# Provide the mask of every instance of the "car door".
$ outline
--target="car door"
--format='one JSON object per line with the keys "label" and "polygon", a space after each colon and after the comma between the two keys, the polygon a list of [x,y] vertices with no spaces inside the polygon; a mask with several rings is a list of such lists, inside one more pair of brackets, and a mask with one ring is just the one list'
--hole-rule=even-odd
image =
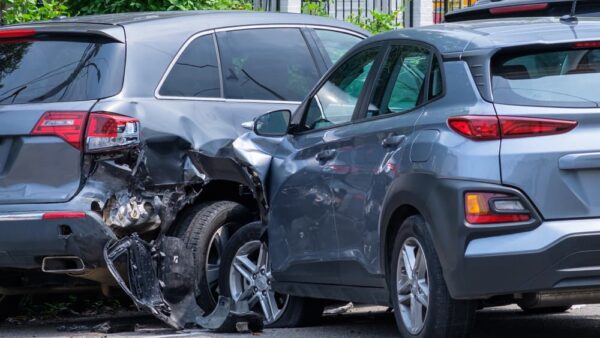
{"label": "car door", "polygon": [[409,145],[413,142],[413,130],[415,123],[423,110],[422,106],[427,100],[428,80],[433,52],[426,46],[416,44],[405,43],[390,45],[377,77],[372,86],[367,99],[361,105],[356,124],[336,130],[336,137],[346,145],[338,149],[338,157],[350,164],[350,170],[335,172],[330,180],[334,198],[334,214],[339,238],[341,270],[339,275],[346,285],[353,285],[383,287],[385,285],[381,275],[379,260],[379,219],[386,193],[392,180],[402,172],[408,170],[410,163],[408,156],[410,151]]}
{"label": "car door", "polygon": [[275,278],[281,282],[287,281],[313,283],[340,284],[336,263],[339,258],[338,234],[333,215],[335,201],[330,188],[330,180],[334,171],[340,170],[336,162],[338,148],[342,145],[335,138],[337,128],[351,124],[359,105],[362,92],[372,75],[371,70],[376,63],[381,52],[382,47],[374,46],[357,52],[337,67],[300,109],[291,133],[281,141],[279,155],[274,156],[271,165],[270,191],[269,236],[272,268]]}

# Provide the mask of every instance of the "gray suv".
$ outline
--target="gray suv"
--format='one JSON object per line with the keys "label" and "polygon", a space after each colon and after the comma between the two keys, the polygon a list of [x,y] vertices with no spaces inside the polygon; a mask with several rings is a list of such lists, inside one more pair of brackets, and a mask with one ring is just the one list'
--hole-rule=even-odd
{"label": "gray suv", "polygon": [[[294,114],[278,110],[257,118],[253,130],[235,141],[231,150],[231,166],[244,168],[257,183],[252,190],[264,200],[263,222],[247,225],[230,238],[222,263],[221,290],[243,306],[267,313],[267,319],[285,321],[304,296],[392,306],[402,337],[460,337],[468,334],[477,308],[517,303],[525,312],[550,313],[566,312],[573,304],[600,302],[600,250],[600,145],[600,96],[597,89],[600,82],[600,23],[580,18],[577,24],[565,23],[557,18],[529,18],[440,25],[385,33],[366,40],[350,51],[321,81]],[[201,161],[208,170],[212,161],[226,162],[206,155]],[[223,172],[206,170],[208,176],[219,177]]]}
{"label": "gray suv", "polygon": [[107,241],[136,233],[149,241],[165,234],[182,237],[194,255],[197,268],[198,302],[209,311],[215,304],[221,250],[229,237],[241,225],[258,218],[258,204],[245,186],[226,180],[210,181],[191,164],[188,153],[199,148],[217,148],[240,135],[244,130],[241,125],[268,110],[296,108],[330,66],[368,33],[352,25],[339,21],[303,15],[219,11],[215,12],[182,12],[142,13],[56,19],[50,22],[5,27],[0,30],[0,235],[0,293],[27,292],[29,288],[80,286],[84,280],[100,282],[106,291],[115,282],[105,268],[103,248]]}

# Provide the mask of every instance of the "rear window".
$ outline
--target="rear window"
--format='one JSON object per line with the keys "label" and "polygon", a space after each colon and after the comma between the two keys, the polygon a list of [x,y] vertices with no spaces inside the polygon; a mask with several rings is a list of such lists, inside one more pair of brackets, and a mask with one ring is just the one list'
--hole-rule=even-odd
{"label": "rear window", "polygon": [[558,50],[522,53],[502,53],[495,56],[492,60],[492,85],[495,102],[502,104],[555,107],[597,107],[600,103],[600,92],[597,88],[600,84],[600,49],[564,49]]}
{"label": "rear window", "polygon": [[99,39],[43,39],[45,40],[0,41],[0,105],[32,103],[43,103],[92,100],[115,95],[120,92],[123,81],[125,50],[125,44]]}

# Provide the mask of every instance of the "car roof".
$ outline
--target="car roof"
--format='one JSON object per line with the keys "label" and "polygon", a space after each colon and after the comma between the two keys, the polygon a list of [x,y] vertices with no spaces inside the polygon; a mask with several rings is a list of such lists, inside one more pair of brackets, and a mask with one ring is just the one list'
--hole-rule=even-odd
{"label": "car roof", "polygon": [[145,12],[125,13],[85,16],[80,16],[68,18],[63,17],[50,21],[33,23],[24,25],[60,25],[64,24],[99,25],[122,26],[126,28],[130,26],[151,26],[155,27],[163,25],[167,26],[171,29],[178,27],[182,30],[187,31],[189,26],[194,26],[196,30],[203,29],[214,29],[239,26],[274,24],[282,25],[286,24],[301,25],[316,25],[336,27],[354,31],[367,35],[366,31],[346,22],[317,16],[300,14],[247,11],[165,11],[163,12]]}
{"label": "car roof", "polygon": [[539,44],[553,44],[576,41],[600,40],[600,18],[582,18],[575,24],[562,23],[559,18],[536,18],[521,18],[471,21],[441,24],[417,28],[397,30],[379,35],[363,41],[360,45],[379,40],[391,40],[408,39],[418,41],[435,46],[443,54],[452,54],[479,51],[483,52],[493,49],[524,45]]}

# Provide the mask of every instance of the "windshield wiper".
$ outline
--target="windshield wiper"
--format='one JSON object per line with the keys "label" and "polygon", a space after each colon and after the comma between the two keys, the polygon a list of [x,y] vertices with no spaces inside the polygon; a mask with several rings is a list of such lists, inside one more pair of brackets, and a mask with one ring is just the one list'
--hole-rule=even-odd
{"label": "windshield wiper", "polygon": [[11,104],[12,103],[14,103],[16,99],[20,94],[23,91],[29,87],[27,85],[23,85],[15,90],[13,93],[7,96],[0,99],[0,103],[2,103],[7,100],[11,98],[12,98]]}

